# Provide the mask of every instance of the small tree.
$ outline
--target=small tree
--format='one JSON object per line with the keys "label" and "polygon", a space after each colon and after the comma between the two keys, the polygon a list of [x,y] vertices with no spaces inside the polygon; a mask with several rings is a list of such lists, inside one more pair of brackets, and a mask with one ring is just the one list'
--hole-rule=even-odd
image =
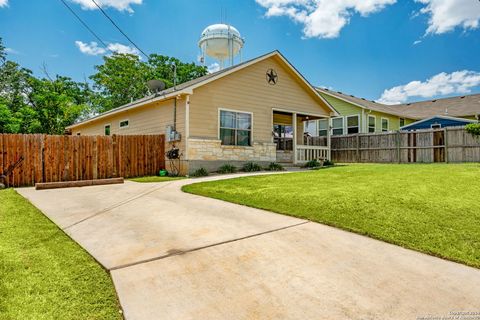
{"label": "small tree", "polygon": [[466,125],[466,127],[465,128],[467,132],[476,137],[479,137],[480,135],[480,123],[473,123]]}

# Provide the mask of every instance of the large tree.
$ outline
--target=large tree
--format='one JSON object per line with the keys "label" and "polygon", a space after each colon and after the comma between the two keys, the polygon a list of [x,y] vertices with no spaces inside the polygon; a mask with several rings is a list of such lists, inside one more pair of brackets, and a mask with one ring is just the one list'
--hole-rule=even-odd
{"label": "large tree", "polygon": [[63,134],[65,126],[72,124],[77,119],[86,114],[91,113],[93,97],[93,93],[87,84],[78,83],[67,77],[56,76],[52,79],[46,72],[46,78],[36,78],[29,69],[23,68],[17,63],[6,59],[5,49],[0,38],[0,132],[9,133],[36,133]]}
{"label": "large tree", "polygon": [[207,69],[194,63],[184,63],[175,58],[154,54],[150,55],[149,59],[145,62],[140,60],[139,56],[128,54],[114,54],[113,56],[104,56],[104,63],[95,67],[97,72],[90,77],[94,82],[94,86],[102,96],[102,110],[98,111],[106,111],[143,97],[148,94],[147,81],[154,79],[161,80],[165,82],[167,88],[173,86],[174,80],[174,64],[176,67],[178,84],[194,79],[207,74]]}

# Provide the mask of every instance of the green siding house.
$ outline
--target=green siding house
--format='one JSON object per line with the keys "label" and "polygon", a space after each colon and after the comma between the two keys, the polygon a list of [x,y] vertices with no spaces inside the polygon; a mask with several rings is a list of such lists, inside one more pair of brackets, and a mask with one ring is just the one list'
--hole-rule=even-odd
{"label": "green siding house", "polygon": [[329,125],[328,120],[319,120],[311,121],[306,123],[305,131],[312,135],[326,136],[330,125],[332,135],[337,135],[396,131],[415,122],[436,117],[441,118],[450,118],[452,117],[460,119],[480,120],[480,94],[476,94],[415,102],[396,105],[387,105],[373,101],[340,92],[322,88],[316,88],[322,97],[337,111],[340,116],[331,118]]}
{"label": "green siding house", "polygon": [[[316,88],[320,95],[325,99],[336,109],[340,116],[331,118],[332,135],[337,135],[361,133],[386,132],[397,130],[402,126],[412,123],[419,119],[412,117],[408,117],[394,110],[395,106],[389,106],[348,95],[342,93],[320,88]],[[327,120],[319,120],[317,124],[309,123],[309,132],[313,133],[316,127],[320,136],[326,135],[328,127]]]}

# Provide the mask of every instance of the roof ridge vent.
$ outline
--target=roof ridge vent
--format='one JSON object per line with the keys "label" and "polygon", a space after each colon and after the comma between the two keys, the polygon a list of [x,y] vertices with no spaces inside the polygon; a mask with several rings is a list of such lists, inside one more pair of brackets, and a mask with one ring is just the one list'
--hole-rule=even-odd
{"label": "roof ridge vent", "polygon": [[435,99],[430,102],[436,102],[438,100]]}
{"label": "roof ridge vent", "polygon": [[461,96],[460,99],[464,99],[465,97],[466,96]]}
{"label": "roof ridge vent", "polygon": [[367,100],[365,98],[361,98],[363,100]]}

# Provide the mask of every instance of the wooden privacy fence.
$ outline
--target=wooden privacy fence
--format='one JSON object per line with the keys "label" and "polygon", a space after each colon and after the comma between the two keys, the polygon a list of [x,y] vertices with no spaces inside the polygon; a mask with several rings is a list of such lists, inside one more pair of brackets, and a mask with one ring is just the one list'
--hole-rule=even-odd
{"label": "wooden privacy fence", "polygon": [[40,182],[48,182],[71,181],[112,178],[117,177],[133,177],[157,174],[159,170],[165,167],[164,150],[164,135],[135,135],[123,136],[119,135],[107,136],[61,136],[34,134],[30,135],[12,134],[0,134],[0,174],[3,174],[8,167],[23,157],[23,161],[6,178],[5,183],[9,186],[30,186]]}
{"label": "wooden privacy fence", "polygon": [[331,136],[331,152],[332,160],[336,162],[360,162],[383,163],[421,163],[444,162],[480,162],[480,138],[474,137],[470,134],[462,127],[453,127],[455,128],[434,129],[411,131],[402,131],[383,133],[360,134],[343,136]]}

